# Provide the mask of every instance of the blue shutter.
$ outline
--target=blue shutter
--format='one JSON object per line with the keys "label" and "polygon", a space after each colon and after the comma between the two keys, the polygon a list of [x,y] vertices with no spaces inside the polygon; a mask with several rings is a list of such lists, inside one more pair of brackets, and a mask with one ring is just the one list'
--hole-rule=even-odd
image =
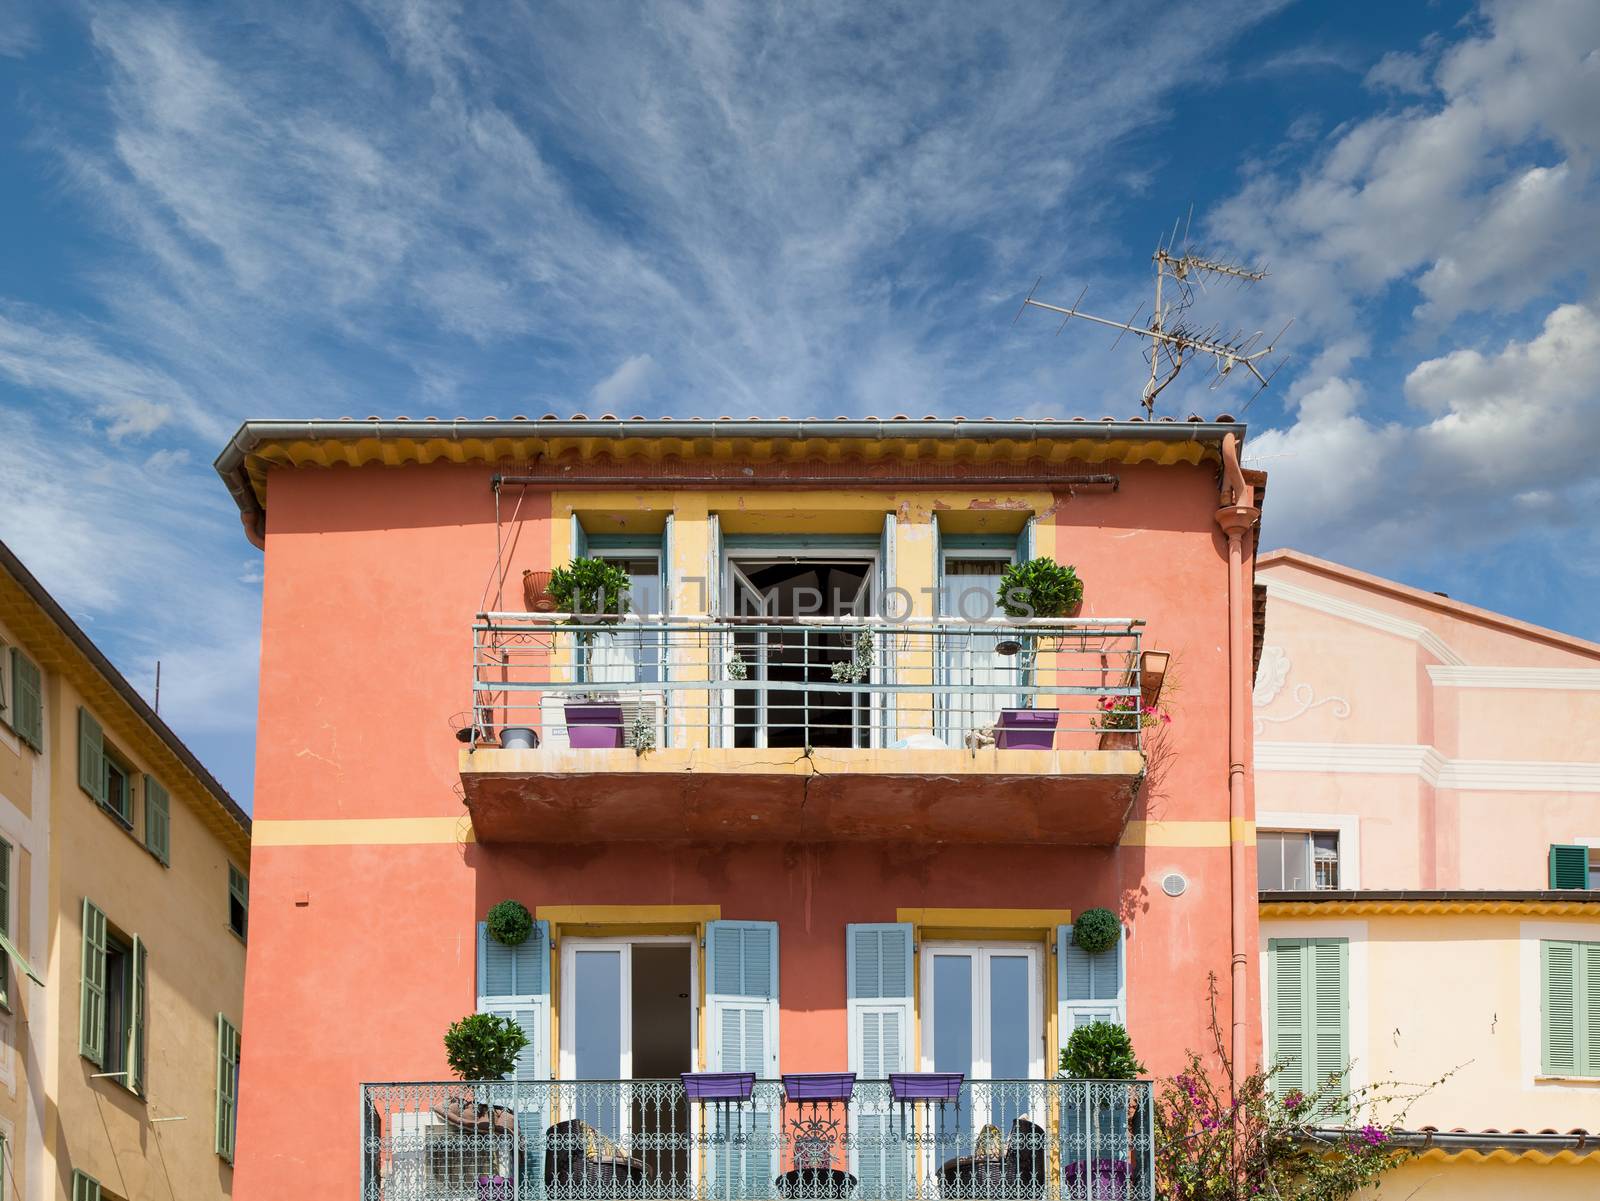
{"label": "blue shutter", "polygon": [[486,922],[478,923],[477,986],[477,1011],[513,1018],[530,1041],[518,1059],[514,1078],[521,1080],[548,1080],[550,1076],[549,1038],[550,1034],[550,969],[549,922],[538,920],[526,941],[514,947],[502,944],[489,935]]}
{"label": "blue shutter", "polygon": [[1036,518],[1030,515],[1026,520],[1022,530],[1018,537],[1016,547],[1016,561],[1024,564],[1036,556]]}
{"label": "blue shutter", "polygon": [[[779,946],[777,922],[711,921],[706,926],[708,1001],[709,1070],[753,1072],[759,1080],[778,1077]],[[717,1116],[723,1147],[714,1153],[711,1167],[718,1196],[759,1197],[770,1193],[778,1162],[776,1097],[760,1089],[750,1105],[718,1108]]]}
{"label": "blue shutter", "polygon": [[589,552],[587,535],[578,514],[574,512],[571,517],[570,526],[570,556],[572,560],[588,557]]}
{"label": "blue shutter", "polygon": [[1098,1021],[1126,1025],[1126,972],[1125,961],[1128,938],[1126,931],[1114,947],[1098,954],[1090,954],[1072,942],[1072,924],[1057,927],[1058,1019],[1058,1038],[1063,1049],[1073,1029]]}
{"label": "blue shutter", "polygon": [[[847,929],[847,991],[849,1066],[863,1082],[882,1081],[890,1074],[913,1070],[911,1049],[914,1014],[914,928],[910,923],[848,924]],[[899,1132],[900,1117],[893,1113],[886,1086],[868,1084],[857,1092],[857,1137],[850,1170],[860,1178],[859,1197],[865,1200],[905,1198],[911,1173],[906,1144]]]}

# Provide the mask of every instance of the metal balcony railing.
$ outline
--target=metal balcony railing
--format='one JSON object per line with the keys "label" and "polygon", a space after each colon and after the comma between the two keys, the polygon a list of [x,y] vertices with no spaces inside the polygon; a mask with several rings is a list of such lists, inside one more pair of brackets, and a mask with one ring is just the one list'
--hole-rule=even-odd
{"label": "metal balcony railing", "polygon": [[1128,618],[1009,622],[894,622],[850,619],[574,619],[558,614],[485,613],[473,623],[473,740],[548,747],[635,747],[974,749],[981,747],[1070,750],[1140,747],[1140,622]]}
{"label": "metal balcony railing", "polygon": [[896,1102],[887,1081],[857,1081],[848,1101],[791,1100],[780,1081],[757,1081],[748,1101],[691,1102],[677,1080],[369,1084],[362,1087],[362,1201],[602,1201],[774,1201],[796,1199],[876,1201],[964,1198],[1082,1201],[1155,1201],[1152,1084],[1148,1082],[1052,1081],[968,1081],[950,1101]]}

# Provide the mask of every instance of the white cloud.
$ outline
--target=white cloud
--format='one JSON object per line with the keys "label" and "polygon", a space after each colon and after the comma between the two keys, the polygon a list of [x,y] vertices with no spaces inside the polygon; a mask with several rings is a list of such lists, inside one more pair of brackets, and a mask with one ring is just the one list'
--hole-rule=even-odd
{"label": "white cloud", "polygon": [[621,415],[624,408],[648,398],[652,379],[658,367],[650,354],[638,354],[626,358],[605,378],[592,389],[591,398],[599,412],[611,412]]}
{"label": "white cloud", "polygon": [[1364,81],[1369,88],[1416,95],[1426,95],[1431,89],[1428,80],[1432,55],[1402,51],[1391,51],[1384,54],[1368,72]]}

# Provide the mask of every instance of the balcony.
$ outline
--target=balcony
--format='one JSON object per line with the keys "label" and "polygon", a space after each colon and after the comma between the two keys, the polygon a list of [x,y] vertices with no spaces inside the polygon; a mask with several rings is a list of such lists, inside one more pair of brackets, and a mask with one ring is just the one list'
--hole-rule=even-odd
{"label": "balcony", "polygon": [[969,1081],[948,1101],[896,1101],[889,1081],[856,1081],[847,1099],[798,1100],[778,1081],[757,1081],[746,1101],[690,1101],[680,1080],[369,1084],[362,1087],[362,1201],[509,1201],[626,1198],[630,1201],[904,1200],[911,1198],[1056,1199],[1067,1201],[1154,1201],[1152,1083],[1054,1079],[1041,1081]]}
{"label": "balcony", "polygon": [[997,623],[868,621],[848,619],[623,619],[602,623],[538,614],[484,613],[473,627],[473,721],[459,762],[465,797],[479,842],[895,840],[902,843],[999,842],[1111,845],[1122,833],[1145,762],[1137,712],[1107,713],[1107,708],[1150,703],[1160,675],[1141,669],[1140,622],[1122,619]]}

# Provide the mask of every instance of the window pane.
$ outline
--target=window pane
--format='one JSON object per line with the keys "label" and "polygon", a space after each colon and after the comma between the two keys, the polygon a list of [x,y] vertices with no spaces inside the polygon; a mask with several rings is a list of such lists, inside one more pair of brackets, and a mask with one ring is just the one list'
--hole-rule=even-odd
{"label": "window pane", "polygon": [[1330,833],[1312,834],[1313,857],[1315,878],[1313,888],[1331,890],[1339,888],[1339,858],[1338,835]]}
{"label": "window pane", "polygon": [[933,976],[934,997],[933,1066],[936,1071],[971,1073],[972,1068],[973,1030],[972,997],[972,960],[968,955],[940,954],[935,956]]}
{"label": "window pane", "polygon": [[[576,1078],[580,1079],[615,1080],[622,1078],[621,950],[579,951],[574,956],[574,991],[576,1012],[573,1016]],[[621,1131],[621,1113],[615,1099],[602,1091],[588,1093],[590,1103],[581,1105],[577,1116],[608,1137],[618,1138]]]}
{"label": "window pane", "polygon": [[990,957],[990,1061],[992,1078],[1018,1080],[1029,1079],[1031,1060],[1029,962],[1025,956],[996,954]]}
{"label": "window pane", "polygon": [[1283,846],[1283,888],[1292,891],[1305,890],[1313,888],[1310,857],[1310,840],[1308,835],[1301,833],[1285,836]]}
{"label": "window pane", "polygon": [[1258,852],[1258,889],[1263,890],[1280,890],[1284,889],[1283,846],[1286,836],[1279,833],[1259,833],[1257,846]]}

